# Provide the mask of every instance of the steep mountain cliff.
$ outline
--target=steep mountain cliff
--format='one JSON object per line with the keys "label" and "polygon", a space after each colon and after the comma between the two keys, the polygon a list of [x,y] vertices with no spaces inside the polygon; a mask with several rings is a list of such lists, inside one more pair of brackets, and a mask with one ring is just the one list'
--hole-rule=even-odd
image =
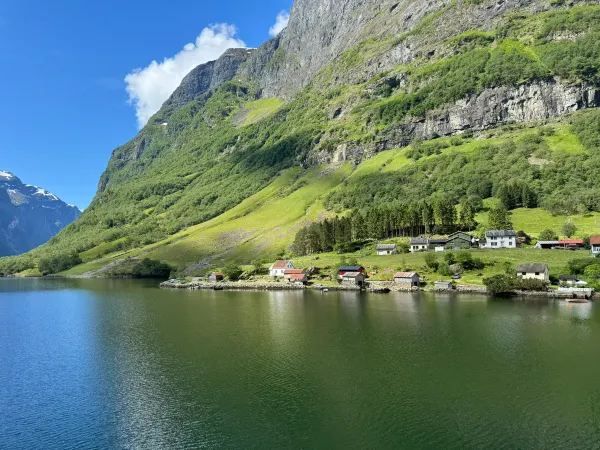
{"label": "steep mountain cliff", "polygon": [[[206,267],[223,260],[246,262],[259,257],[272,257],[287,248],[300,225],[315,218],[392,201],[391,191],[405,201],[427,201],[443,194],[451,205],[473,194],[486,198],[518,183],[536,194],[536,205],[558,214],[599,211],[598,188],[593,175],[600,167],[598,152],[600,115],[595,110],[600,104],[600,6],[598,1],[506,0],[296,0],[287,30],[257,49],[231,49],[218,60],[196,67],[136,138],[114,151],[94,202],[77,223],[57,237],[49,247],[11,268],[30,267],[43,252],[79,253],[93,270],[122,257],[144,255],[165,259],[181,268]],[[489,155],[503,155],[496,164],[503,172],[490,171]],[[390,158],[373,173],[375,156]]]}
{"label": "steep mountain cliff", "polygon": [[0,256],[14,255],[26,252],[46,242],[66,226],[78,218],[81,213],[78,208],[65,203],[53,194],[37,186],[25,185],[14,175],[5,171],[0,171]]}

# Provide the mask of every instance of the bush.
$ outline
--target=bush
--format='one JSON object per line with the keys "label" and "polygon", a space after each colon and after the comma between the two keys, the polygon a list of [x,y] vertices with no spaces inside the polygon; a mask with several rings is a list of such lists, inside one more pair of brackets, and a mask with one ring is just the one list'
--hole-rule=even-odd
{"label": "bush", "polygon": [[581,258],[570,260],[567,265],[571,275],[583,275],[587,267],[592,265],[597,264],[598,260],[592,257],[587,258]]}
{"label": "bush", "polygon": [[224,267],[223,272],[226,277],[231,281],[238,281],[242,275],[243,271],[240,267],[234,264],[228,264],[228,265]]}
{"label": "bush", "polygon": [[439,263],[435,254],[431,253],[427,253],[425,256],[425,262],[428,268],[433,271],[437,271],[439,267]]}
{"label": "bush", "polygon": [[584,273],[585,277],[592,281],[600,279],[600,263],[595,263],[590,265],[585,268]]}
{"label": "bush", "polygon": [[146,258],[134,265],[131,272],[131,276],[135,278],[149,278],[166,279],[170,276],[172,269],[168,264]]}
{"label": "bush", "polygon": [[77,265],[82,263],[81,258],[76,254],[67,254],[63,255],[58,255],[40,259],[38,266],[39,271],[44,275],[55,274],[69,269]]}
{"label": "bush", "polygon": [[540,292],[544,292],[548,290],[548,283],[541,280],[535,279],[521,279],[517,281],[516,288],[523,291]]}
{"label": "bush", "polygon": [[489,277],[483,279],[483,282],[487,289],[490,294],[497,295],[506,295],[514,292],[518,284],[518,281],[515,276],[505,275],[502,274]]}
{"label": "bush", "polygon": [[553,230],[549,229],[546,229],[541,232],[539,236],[539,240],[544,241],[553,241],[558,240],[558,235]]}

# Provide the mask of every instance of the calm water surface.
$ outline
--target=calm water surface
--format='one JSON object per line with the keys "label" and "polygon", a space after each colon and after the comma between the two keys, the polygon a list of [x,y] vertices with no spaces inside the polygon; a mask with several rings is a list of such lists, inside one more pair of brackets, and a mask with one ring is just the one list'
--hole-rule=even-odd
{"label": "calm water surface", "polygon": [[600,304],[570,305],[561,302],[527,303],[487,300],[482,297],[455,297],[422,295],[365,295],[341,293],[258,293],[161,291],[148,284],[134,282],[2,280],[0,284],[0,448],[284,448],[597,448],[600,444]]}

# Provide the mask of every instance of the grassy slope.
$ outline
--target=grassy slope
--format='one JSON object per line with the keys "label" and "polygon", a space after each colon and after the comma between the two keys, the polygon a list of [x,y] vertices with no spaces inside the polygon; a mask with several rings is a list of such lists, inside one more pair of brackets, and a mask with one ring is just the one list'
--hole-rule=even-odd
{"label": "grassy slope", "polygon": [[272,97],[274,98],[266,98],[247,103],[238,114],[237,120],[239,121],[241,126],[248,126],[256,123],[274,114],[283,106],[284,102],[282,100]]}
{"label": "grassy slope", "polygon": [[[408,148],[381,152],[354,168],[347,164],[338,168],[290,169],[282,173],[273,183],[225,213],[207,222],[184,230],[167,239],[138,250],[116,252],[95,262],[92,255],[104,253],[106,249],[117,245],[119,241],[101,245],[84,253],[86,263],[67,272],[68,275],[78,275],[98,269],[105,265],[128,256],[145,256],[166,261],[180,268],[202,261],[214,268],[226,261],[249,262],[263,258],[272,259],[286,250],[301,225],[330,213],[326,210],[322,201],[332,191],[344,189],[347,185],[365,176],[383,172],[399,171],[418,163],[406,157]],[[578,234],[582,236],[600,232],[600,213],[581,216],[554,216],[541,209],[518,209],[512,214],[515,228],[522,229],[535,236],[544,229],[551,228],[559,232],[566,220],[572,220],[579,228]],[[484,259],[494,258],[496,265],[487,267],[485,274],[501,271],[501,261],[509,261],[513,263],[542,260],[551,264],[553,272],[562,272],[567,261],[573,257],[572,252],[541,252],[532,250],[481,252]],[[383,279],[389,278],[395,270],[411,268],[424,271],[423,255],[402,255],[384,258],[359,253],[360,260],[372,270],[374,266],[381,266]],[[445,150],[445,152],[472,153],[491,141],[496,143],[532,132],[528,129],[497,132],[488,139],[473,139]],[[584,151],[568,126],[557,125],[557,133],[546,138],[552,150],[558,152]],[[298,259],[301,265],[324,267],[337,263],[341,255],[319,255],[319,261],[313,257]],[[479,222],[486,225],[487,213],[478,215]],[[465,281],[476,282],[482,279],[474,274]],[[437,154],[427,158],[438,158]]]}

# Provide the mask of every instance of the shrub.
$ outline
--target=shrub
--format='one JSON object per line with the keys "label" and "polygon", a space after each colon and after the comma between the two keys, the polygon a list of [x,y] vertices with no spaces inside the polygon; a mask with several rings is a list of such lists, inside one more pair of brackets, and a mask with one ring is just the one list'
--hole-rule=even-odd
{"label": "shrub", "polygon": [[543,292],[548,290],[548,283],[541,280],[535,279],[519,279],[516,285],[516,288],[523,291]]}
{"label": "shrub", "polygon": [[427,253],[425,256],[425,262],[428,268],[434,271],[437,271],[439,267],[439,263],[435,254],[431,253]]}
{"label": "shrub", "polygon": [[539,236],[539,240],[544,241],[553,241],[558,240],[558,236],[557,233],[550,229],[546,229],[541,232]]}
{"label": "shrub", "polygon": [[226,277],[231,281],[238,281],[242,275],[243,271],[238,265],[232,264],[228,264],[228,265],[224,267],[223,272]]}
{"label": "shrub", "polygon": [[598,260],[592,257],[587,258],[581,258],[570,260],[567,265],[571,275],[583,275],[587,267],[596,264]]}
{"label": "shrub", "polygon": [[67,270],[77,265],[82,263],[81,258],[76,254],[63,254],[40,259],[38,266],[39,270],[43,275],[47,275],[54,274]]}
{"label": "shrub", "polygon": [[149,278],[166,279],[170,276],[172,269],[168,264],[159,261],[153,260],[147,258],[134,265],[131,271],[131,276],[135,278]]}
{"label": "shrub", "polygon": [[502,274],[489,277],[483,279],[483,282],[487,289],[490,294],[497,295],[506,295],[514,292],[519,281],[513,276],[507,275]]}

